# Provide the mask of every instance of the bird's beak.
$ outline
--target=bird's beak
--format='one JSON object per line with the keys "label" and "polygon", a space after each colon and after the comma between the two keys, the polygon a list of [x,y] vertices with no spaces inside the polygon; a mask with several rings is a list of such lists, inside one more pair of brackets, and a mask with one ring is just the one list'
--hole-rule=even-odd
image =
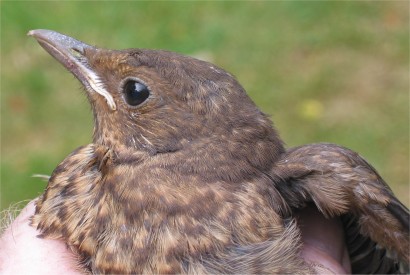
{"label": "bird's beak", "polygon": [[41,29],[37,30],[32,30],[28,32],[28,36],[33,36],[43,48],[68,69],[75,77],[79,79],[89,92],[95,92],[101,95],[106,99],[107,103],[112,110],[116,110],[116,104],[111,94],[107,91],[100,78],[90,67],[87,59],[84,54],[87,49],[97,50],[96,48],[87,44],[70,37],[51,30],[44,30]]}

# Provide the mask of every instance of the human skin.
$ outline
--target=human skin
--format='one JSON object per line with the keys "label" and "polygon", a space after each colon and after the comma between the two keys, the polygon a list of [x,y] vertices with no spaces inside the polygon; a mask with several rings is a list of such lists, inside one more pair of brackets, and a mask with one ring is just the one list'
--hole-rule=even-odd
{"label": "human skin", "polygon": [[301,256],[315,268],[318,274],[328,274],[331,272],[338,274],[347,274],[351,273],[350,261],[344,237],[344,233],[342,223],[338,217],[327,219],[313,206],[309,206],[295,213],[301,230],[303,246],[302,247]]}
{"label": "human skin", "polygon": [[[19,215],[5,231],[0,240],[0,274],[84,274],[81,270],[77,257],[63,241],[38,238],[40,232],[30,225],[30,217],[34,214],[35,208],[35,200],[33,200],[23,209]],[[322,215],[313,207],[307,207],[297,213],[298,222],[301,227],[303,244],[301,254],[301,256],[315,268],[318,274],[328,274],[332,272],[336,274],[343,274],[350,273],[350,265],[341,223],[338,218],[327,219]]]}
{"label": "human skin", "polygon": [[30,225],[30,217],[34,214],[35,208],[35,201],[31,201],[21,212],[19,215],[5,231],[0,240],[0,274],[70,274],[80,274],[76,257],[62,241],[38,238],[40,232]]}

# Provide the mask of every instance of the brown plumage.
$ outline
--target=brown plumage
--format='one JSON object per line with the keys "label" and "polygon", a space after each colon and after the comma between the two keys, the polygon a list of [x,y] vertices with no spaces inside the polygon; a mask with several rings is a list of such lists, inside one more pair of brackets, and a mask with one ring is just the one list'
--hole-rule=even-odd
{"label": "brown plumage", "polygon": [[36,30],[30,32],[47,51],[58,60],[80,80],[84,86],[93,110],[95,123],[93,143],[76,149],[54,170],[44,194],[38,203],[33,222],[41,231],[43,237],[62,239],[80,256],[86,268],[96,273],[312,273],[311,269],[300,257],[300,231],[294,217],[295,210],[313,203],[326,217],[340,216],[344,225],[353,272],[372,273],[405,272],[409,262],[409,210],[395,198],[392,192],[373,168],[356,153],[333,144],[316,144],[286,149],[269,119],[254,105],[238,82],[227,72],[209,63],[166,51],[136,49],[122,50],[99,49],[53,31]]}

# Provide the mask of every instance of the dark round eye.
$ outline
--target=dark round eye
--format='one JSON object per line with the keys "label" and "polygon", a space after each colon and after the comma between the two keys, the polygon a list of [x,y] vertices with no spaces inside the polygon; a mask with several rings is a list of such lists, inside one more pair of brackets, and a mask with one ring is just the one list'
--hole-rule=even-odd
{"label": "dark round eye", "polygon": [[128,80],[124,86],[123,91],[125,100],[128,104],[132,106],[136,106],[144,102],[149,96],[150,92],[147,86],[135,80]]}

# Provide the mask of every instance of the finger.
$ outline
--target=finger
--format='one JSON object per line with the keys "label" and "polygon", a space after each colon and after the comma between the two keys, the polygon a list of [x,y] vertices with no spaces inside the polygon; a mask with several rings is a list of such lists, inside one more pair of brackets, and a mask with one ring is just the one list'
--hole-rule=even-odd
{"label": "finger", "polygon": [[41,233],[30,225],[30,217],[35,213],[35,200],[33,200],[23,209],[19,215],[6,230],[0,240],[0,274],[7,274],[80,274],[77,268],[78,262],[77,258],[66,246],[62,241],[43,239],[36,237]]}

